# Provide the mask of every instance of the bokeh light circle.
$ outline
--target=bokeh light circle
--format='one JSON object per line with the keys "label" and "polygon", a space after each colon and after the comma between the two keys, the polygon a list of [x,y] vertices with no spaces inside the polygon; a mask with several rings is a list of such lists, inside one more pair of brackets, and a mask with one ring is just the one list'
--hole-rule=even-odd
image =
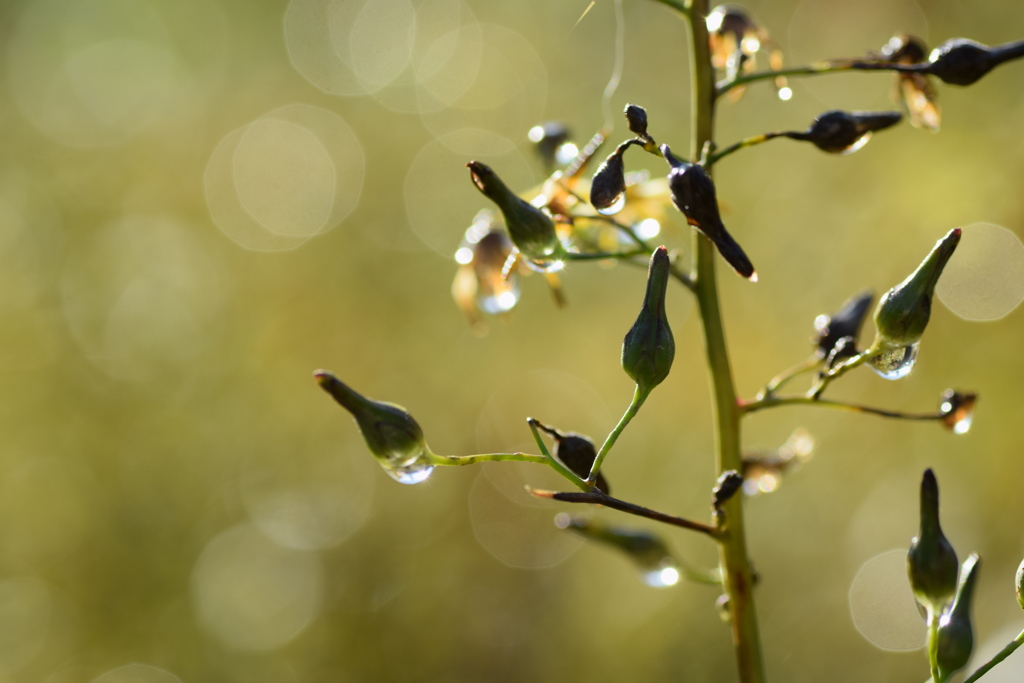
{"label": "bokeh light circle", "polygon": [[942,302],[955,314],[967,320],[990,321],[1000,319],[1014,310],[1024,298],[1024,245],[1015,233],[1001,226],[989,223],[974,223],[963,228],[961,240],[954,254],[945,267],[936,287],[936,293]]}
{"label": "bokeh light circle", "polygon": [[[864,0],[855,4],[841,0],[803,0],[794,11],[788,29],[788,44],[785,54],[787,65],[804,64],[834,58],[862,57],[871,52],[879,52],[895,33],[909,33],[928,41],[928,20],[916,0]],[[874,73],[845,73],[830,77],[793,79],[792,87],[814,95],[831,108],[858,110],[877,108],[896,108],[889,101],[889,80]]]}
{"label": "bokeh light circle", "polygon": [[849,594],[850,613],[856,629],[868,640],[882,650],[903,651],[919,649],[925,645],[926,629],[924,621],[917,609],[908,581],[906,565],[907,550],[902,549],[885,552],[872,558],[863,564],[852,582]]}
{"label": "bokeh light circle", "polygon": [[243,524],[224,531],[208,543],[194,566],[192,576],[192,598],[202,628],[229,647],[250,651],[271,651],[283,646],[300,634],[319,613],[323,595],[323,569],[319,557],[313,553],[286,549],[270,540],[251,525]]}
{"label": "bokeh light circle", "polygon": [[132,663],[117,668],[107,672],[93,679],[91,683],[182,683],[180,678],[165,670],[149,665],[138,663]]}
{"label": "bokeh light circle", "polygon": [[344,220],[357,206],[361,196],[365,172],[365,157],[358,137],[341,117],[324,109],[308,105],[292,104],[275,110],[224,137],[211,155],[205,172],[205,188],[208,207],[215,224],[240,247],[257,251],[278,251],[294,249],[312,237],[326,232]]}

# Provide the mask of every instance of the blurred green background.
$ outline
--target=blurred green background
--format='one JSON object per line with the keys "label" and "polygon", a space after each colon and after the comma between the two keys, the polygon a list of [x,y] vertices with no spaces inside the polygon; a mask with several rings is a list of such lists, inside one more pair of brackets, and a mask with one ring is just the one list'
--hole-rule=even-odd
{"label": "blurred green background", "polygon": [[[521,190],[543,178],[525,133],[544,119],[565,121],[583,142],[603,124],[601,95],[613,67],[615,24],[613,1],[584,2],[417,0],[172,1],[168,0],[5,0],[0,9],[0,374],[0,681],[188,683],[366,681],[729,681],[735,676],[728,631],[716,615],[714,589],[685,583],[660,591],[643,586],[628,562],[554,528],[552,516],[567,506],[528,500],[521,484],[558,485],[542,467],[507,464],[445,470],[415,488],[394,483],[368,456],[353,422],[311,381],[314,368],[331,368],[360,392],[408,406],[442,454],[530,449],[526,416],[601,439],[616,422],[633,389],[618,365],[619,347],[644,291],[640,269],[574,265],[562,275],[570,306],[557,311],[540,277],[526,279],[521,304],[483,338],[473,334],[449,296],[454,248],[484,200],[469,183],[464,163],[479,157]],[[897,561],[881,560],[876,586],[853,586],[859,570],[880,553],[905,547],[916,530],[917,486],[925,466],[939,475],[946,532],[962,556],[977,550],[984,558],[975,614],[980,651],[996,650],[1024,626],[1011,584],[1024,549],[1022,313],[974,323],[937,303],[915,373],[896,383],[859,370],[829,391],[833,396],[908,411],[930,411],[947,385],[981,393],[973,431],[956,437],[932,423],[903,423],[830,411],[787,408],[756,414],[744,426],[749,447],[777,447],[799,425],[815,435],[817,455],[774,493],[749,500],[749,528],[769,675],[775,681],[907,681],[927,678],[922,652],[885,652],[859,633],[851,614],[851,595],[903,595],[863,609],[886,630],[909,605]],[[847,158],[783,140],[723,160],[716,175],[726,223],[759,268],[756,286],[722,271],[722,292],[738,390],[749,398],[770,376],[807,356],[813,319],[866,287],[880,293],[908,275],[942,233],[983,221],[1024,235],[1024,63],[1003,66],[969,89],[940,87],[944,129],[936,136],[901,124]],[[681,288],[668,301],[679,351],[672,375],[625,433],[605,469],[618,496],[670,512],[705,519],[713,476],[707,383],[697,319]],[[879,49],[895,31],[915,32],[931,45],[962,35],[991,45],[1024,37],[1024,4],[951,0],[764,0],[748,5],[794,63]],[[611,110],[633,101],[647,107],[655,137],[685,151],[690,116],[684,27],[664,6],[625,1],[625,70]],[[793,80],[793,101],[779,102],[764,83],[719,110],[721,144],[770,129],[801,129],[827,108],[890,109],[888,73]],[[971,306],[1004,312],[1020,299],[1023,271],[1020,242],[981,228],[965,232],[959,290]],[[668,532],[673,551],[697,564],[713,565],[715,550],[706,539]],[[1024,665],[1012,659],[987,680],[1021,680]],[[602,520],[651,528],[602,509]],[[628,135],[616,113],[614,139]]]}

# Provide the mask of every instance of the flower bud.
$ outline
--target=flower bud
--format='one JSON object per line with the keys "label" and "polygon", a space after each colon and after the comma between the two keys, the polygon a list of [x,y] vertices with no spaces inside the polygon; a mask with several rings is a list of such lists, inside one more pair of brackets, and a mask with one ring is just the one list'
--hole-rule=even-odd
{"label": "flower bud", "polygon": [[637,136],[641,138],[648,138],[649,136],[647,129],[648,123],[647,111],[641,106],[628,103],[624,111],[629,130]]}
{"label": "flower bud", "polygon": [[597,520],[560,513],[555,519],[556,526],[562,529],[567,529],[588,539],[608,545],[627,555],[640,571],[642,580],[649,586],[660,588],[676,584],[680,578],[680,566],[670,553],[666,544],[660,537],[647,532],[621,528],[611,526]]}
{"label": "flower bud", "polygon": [[402,483],[417,483],[426,479],[434,467],[429,463],[432,454],[425,442],[421,427],[405,409],[395,404],[371,400],[357,393],[328,371],[318,370],[313,374],[320,386],[353,416],[370,451],[391,476]]}
{"label": "flower bud", "polygon": [[970,612],[973,593],[981,561],[977,554],[971,554],[963,564],[954,602],[949,612],[940,618],[935,655],[940,681],[945,681],[954,673],[966,666],[973,650],[974,640]]}
{"label": "flower bud", "polygon": [[[917,72],[903,72],[897,71],[894,76],[894,98],[901,102],[913,127],[924,128],[937,133],[941,123],[941,114],[936,101],[936,93],[928,74]],[[920,38],[907,34],[898,34],[891,39],[887,45],[882,48],[882,55],[889,63],[911,65],[923,63],[927,56],[927,47]]]}
{"label": "flower bud", "polygon": [[696,228],[712,241],[722,256],[739,275],[756,282],[757,276],[752,264],[740,246],[727,231],[720,217],[714,184],[702,166],[683,161],[675,157],[667,145],[661,145],[660,150],[672,167],[668,177],[669,187],[674,205],[685,215],[688,223]]}
{"label": "flower bud", "polygon": [[511,191],[490,167],[478,161],[471,161],[466,165],[471,171],[471,177],[477,188],[497,205],[503,214],[508,231],[514,244],[526,258],[536,260],[545,260],[556,256],[562,250],[552,219],[540,209],[523,200]]}
{"label": "flower bud", "polygon": [[739,491],[743,488],[744,478],[735,470],[728,470],[719,477],[712,492],[712,504],[713,510],[718,511]]}
{"label": "flower bud", "polygon": [[956,227],[938,242],[929,255],[907,279],[887,292],[880,300],[874,314],[874,320],[877,331],[876,346],[882,345],[892,347],[909,346],[919,341],[929,321],[933,294],[942,271],[960,241],[961,229]]}
{"label": "flower bud", "polygon": [[[565,433],[534,420],[536,427],[549,434],[555,441],[553,456],[561,462],[581,479],[587,480],[597,455],[593,442],[586,436],[571,432]],[[609,486],[603,474],[598,472],[595,484],[598,490],[610,496]]]}
{"label": "flower bud", "polygon": [[559,163],[568,163],[573,158],[565,159],[563,153],[570,145],[571,132],[565,124],[559,122],[549,121],[531,128],[528,134],[528,138],[534,145],[536,151],[545,169],[549,172]]}
{"label": "flower bud", "polygon": [[873,132],[887,128],[899,122],[903,116],[898,112],[847,112],[839,110],[832,110],[818,116],[807,131],[786,133],[787,137],[810,142],[823,151],[831,153],[852,153],[865,145]]}
{"label": "flower bud", "polygon": [[625,191],[626,187],[623,159],[624,151],[629,147],[628,143],[618,146],[605,160],[598,168],[594,175],[591,183],[590,196],[591,204],[599,211],[603,211],[613,206],[619,199]]}
{"label": "flower bud", "polygon": [[623,369],[636,383],[641,392],[649,392],[666,378],[670,371],[674,359],[675,347],[673,335],[665,313],[665,299],[670,271],[670,262],[666,247],[660,246],[653,253],[650,262],[645,296],[639,316],[624,338],[621,361]]}
{"label": "flower bud", "polygon": [[956,591],[959,564],[955,551],[942,532],[939,520],[939,503],[937,481],[931,469],[927,469],[923,477],[920,494],[920,531],[911,541],[907,562],[909,579],[915,598],[927,611],[931,618],[938,618],[953,599]]}
{"label": "flower bud", "polygon": [[998,65],[1006,61],[1024,56],[1024,40],[991,48],[972,40],[960,38],[947,41],[933,50],[929,57],[929,65],[925,72],[936,76],[945,83],[963,86],[970,85],[977,81]]}
{"label": "flower bud", "polygon": [[1017,600],[1023,611],[1024,609],[1024,562],[1023,560],[1018,568],[1015,579],[1015,585]]}
{"label": "flower bud", "polygon": [[873,299],[873,294],[869,291],[865,291],[846,301],[838,312],[831,315],[821,315],[816,318],[814,324],[816,335],[812,340],[816,345],[815,355],[821,358],[828,358],[840,341],[845,338],[852,338],[853,343],[845,342],[844,347],[849,347],[848,351],[852,353],[855,342]]}
{"label": "flower bud", "polygon": [[978,395],[974,393],[962,393],[948,388],[942,394],[940,400],[940,410],[942,414],[942,422],[944,426],[957,434],[963,434],[970,430],[973,419],[974,408]]}

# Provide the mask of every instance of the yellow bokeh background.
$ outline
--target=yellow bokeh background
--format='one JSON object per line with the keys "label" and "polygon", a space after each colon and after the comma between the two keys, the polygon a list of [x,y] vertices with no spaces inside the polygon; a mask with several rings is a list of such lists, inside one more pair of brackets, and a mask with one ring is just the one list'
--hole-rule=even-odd
{"label": "yellow bokeh background", "polygon": [[[562,275],[569,306],[558,311],[541,277],[525,279],[521,303],[483,337],[474,334],[450,298],[454,250],[484,200],[470,182],[464,163],[479,158],[524,191],[544,177],[525,134],[543,120],[564,121],[581,144],[628,101],[644,105],[657,141],[688,148],[689,73],[684,25],[659,3],[625,1],[622,81],[606,107],[601,99],[616,57],[614,0],[560,2],[456,0],[7,0],[0,10],[0,435],[0,681],[192,683],[387,681],[734,681],[730,634],[717,615],[714,588],[684,582],[660,591],[643,585],[628,562],[556,528],[551,519],[569,506],[528,499],[522,485],[561,486],[549,471],[525,463],[442,469],[418,487],[397,485],[370,458],[351,419],[314,384],[312,371],[328,367],[362,393],[408,407],[440,454],[532,450],[526,417],[602,439],[633,395],[617,357],[644,291],[641,269],[573,263]],[[757,285],[720,270],[724,311],[738,392],[749,398],[775,373],[807,357],[814,319],[866,288],[879,294],[905,277],[948,229],[985,223],[1018,237],[986,247],[985,228],[957,282],[956,314],[937,301],[914,374],[891,383],[862,368],[829,389],[838,398],[912,412],[932,411],[947,386],[980,393],[974,428],[958,437],[932,423],[902,422],[810,408],[782,408],[755,414],[743,426],[746,447],[775,448],[800,426],[816,438],[816,456],[772,493],[748,500],[750,549],[761,581],[756,593],[769,677],[786,682],[925,680],[923,652],[886,652],[858,631],[850,604],[855,577],[872,558],[906,546],[917,528],[917,487],[926,466],[939,476],[945,530],[962,557],[975,550],[984,558],[975,609],[978,649],[991,652],[1024,627],[1012,580],[1024,551],[1024,416],[1020,297],[1024,227],[1024,63],[1009,63],[969,88],[938,86],[944,126],[937,136],[902,123],[847,157],[783,139],[737,153],[716,167],[724,220],[758,268]],[[672,513],[706,520],[714,477],[708,386],[695,307],[679,287],[667,301],[677,341],[676,366],[620,440],[604,467],[617,496]],[[992,45],[1023,38],[1024,5],[950,0],[762,0],[748,6],[793,63],[878,51],[894,32],[915,32],[932,45],[960,35]],[[828,109],[891,110],[889,73],[792,80],[793,100],[780,102],[765,83],[719,108],[719,144],[771,130],[801,130]],[[716,552],[705,538],[656,529],[692,565],[713,566]],[[662,173],[659,160],[630,152],[626,168]],[[649,530],[653,524],[595,509],[605,521]],[[1020,680],[1024,667],[1012,659],[991,680]],[[616,112],[613,140],[629,135]],[[666,228],[685,240],[684,223]]]}

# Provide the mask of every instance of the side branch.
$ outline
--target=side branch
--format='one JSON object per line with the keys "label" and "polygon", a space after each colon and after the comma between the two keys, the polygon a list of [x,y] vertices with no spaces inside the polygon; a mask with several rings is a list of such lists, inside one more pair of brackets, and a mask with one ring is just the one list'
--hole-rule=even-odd
{"label": "side branch", "polygon": [[598,491],[590,492],[558,492],[534,489],[527,487],[528,492],[535,497],[571,503],[586,503],[603,505],[607,507],[660,522],[705,534],[712,538],[719,538],[719,531],[712,525],[670,515],[614,498]]}

